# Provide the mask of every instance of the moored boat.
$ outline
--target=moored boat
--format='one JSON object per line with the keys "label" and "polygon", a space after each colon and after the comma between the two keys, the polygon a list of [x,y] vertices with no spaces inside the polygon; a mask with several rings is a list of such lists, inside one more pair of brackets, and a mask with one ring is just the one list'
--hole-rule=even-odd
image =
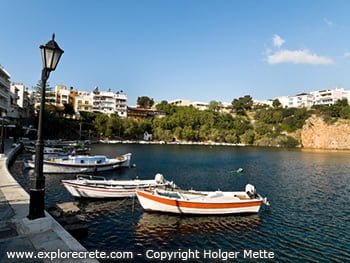
{"label": "moored boat", "polygon": [[77,176],[77,179],[73,180],[62,180],[61,182],[71,195],[75,197],[84,198],[111,198],[130,197],[135,195],[135,190],[138,189],[149,189],[147,188],[166,186],[172,184],[172,183],[165,180],[162,174],[156,174],[154,179],[148,180],[142,180],[138,179],[130,180],[112,180],[114,179],[107,180],[103,177],[89,176]]}
{"label": "moored boat", "polygon": [[220,191],[204,192],[190,190],[186,191],[178,189],[162,189],[140,190],[136,190],[136,195],[142,207],[147,211],[153,211],[182,214],[194,214],[211,215],[226,214],[249,213],[258,213],[258,212],[263,203],[268,204],[267,198],[263,198],[258,194],[257,194],[253,185],[247,184],[244,191],[236,192],[224,192]]}
{"label": "moored boat", "polygon": [[[108,158],[102,155],[89,156],[85,155],[70,156],[59,158],[44,159],[43,163],[43,172],[46,173],[93,173],[97,172],[113,170],[122,167],[130,167],[131,153],[130,153],[112,158]],[[29,160],[26,165],[30,168],[34,168],[36,162]]]}

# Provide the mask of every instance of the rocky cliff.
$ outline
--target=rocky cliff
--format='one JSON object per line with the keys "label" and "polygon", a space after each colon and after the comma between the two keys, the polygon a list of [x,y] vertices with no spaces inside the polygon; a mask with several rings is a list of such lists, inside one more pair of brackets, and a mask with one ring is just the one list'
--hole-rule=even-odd
{"label": "rocky cliff", "polygon": [[339,120],[333,124],[329,124],[324,121],[321,117],[311,116],[305,123],[302,129],[301,134],[301,141],[302,147],[306,148],[321,149],[333,149],[346,150],[350,149],[350,120]]}

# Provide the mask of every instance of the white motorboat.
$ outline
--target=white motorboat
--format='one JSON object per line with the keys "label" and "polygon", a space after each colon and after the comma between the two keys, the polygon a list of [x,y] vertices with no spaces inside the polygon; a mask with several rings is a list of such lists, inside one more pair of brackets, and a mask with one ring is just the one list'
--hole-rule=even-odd
{"label": "white motorboat", "polygon": [[110,198],[131,197],[135,195],[135,189],[146,189],[154,187],[159,187],[169,185],[173,183],[164,180],[163,174],[156,174],[154,179],[148,180],[142,180],[138,179],[130,180],[112,180],[114,179],[107,180],[103,177],[89,176],[77,176],[77,179],[73,180],[62,180],[63,185],[67,189],[69,193],[75,197],[84,198]]}
{"label": "white motorboat", "polygon": [[269,204],[266,198],[263,198],[257,194],[253,185],[247,184],[244,191],[238,192],[224,192],[220,191],[204,192],[190,190],[186,191],[178,189],[160,189],[140,190],[136,190],[136,195],[141,205],[145,210],[181,214],[191,214],[214,215],[226,214],[249,213],[258,213],[259,210],[262,204]]}
{"label": "white motorboat", "polygon": [[[97,172],[113,170],[122,167],[130,167],[131,153],[126,154],[122,155],[115,158],[107,158],[106,156],[98,155],[92,156],[82,155],[72,156],[70,155],[66,157],[58,158],[45,159],[43,162],[43,172],[46,173],[93,173]],[[27,167],[34,168],[35,164],[35,161],[28,160],[27,163]]]}

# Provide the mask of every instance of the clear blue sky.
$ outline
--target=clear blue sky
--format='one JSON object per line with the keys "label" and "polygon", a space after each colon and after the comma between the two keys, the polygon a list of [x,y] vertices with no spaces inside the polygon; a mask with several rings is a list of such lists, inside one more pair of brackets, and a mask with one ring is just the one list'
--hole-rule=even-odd
{"label": "clear blue sky", "polygon": [[123,90],[128,94],[130,105],[135,104],[137,96],[147,95],[157,100],[183,98],[201,101],[217,100],[231,102],[233,98],[248,94],[258,99],[263,99],[338,86],[350,88],[350,1],[268,1],[188,0],[88,1],[47,1],[1,0],[0,63],[12,74],[12,81],[25,83],[29,87],[34,86],[40,77],[41,65],[39,45],[44,44],[56,33],[56,40],[65,52],[58,67],[49,80],[51,85],[64,84],[82,90],[90,90],[97,85],[102,89]]}

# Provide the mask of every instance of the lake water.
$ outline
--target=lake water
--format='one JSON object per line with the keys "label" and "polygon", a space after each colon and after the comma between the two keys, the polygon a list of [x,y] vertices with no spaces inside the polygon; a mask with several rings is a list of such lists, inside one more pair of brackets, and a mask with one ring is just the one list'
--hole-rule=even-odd
{"label": "lake water", "polygon": [[[162,173],[166,179],[172,180],[182,188],[192,188],[198,190],[243,190],[247,183],[253,184],[262,196],[267,196],[272,205],[267,209],[261,209],[258,215],[242,216],[183,216],[144,212],[135,199],[125,199],[110,201],[80,201],[79,205],[83,211],[82,216],[89,226],[89,235],[80,241],[88,250],[123,250],[143,253],[148,249],[173,251],[193,249],[204,250],[242,251],[246,249],[271,251],[275,253],[275,262],[344,262],[350,260],[350,152],[306,152],[295,150],[269,148],[160,145],[134,145],[118,144],[116,145],[93,145],[92,154],[102,154],[112,157],[128,152],[133,153],[132,162],[138,167],[105,173],[105,177],[126,179],[130,178],[151,179],[157,173]],[[46,175],[46,207],[59,203],[74,200],[60,183],[61,179],[74,178],[74,175]],[[22,173],[22,163],[18,160],[12,169],[17,172],[17,178],[24,187],[28,188],[27,172]],[[137,257],[131,262],[144,262],[144,257]],[[238,174],[233,171],[241,166],[245,172]],[[24,154],[19,159],[29,156]]]}

